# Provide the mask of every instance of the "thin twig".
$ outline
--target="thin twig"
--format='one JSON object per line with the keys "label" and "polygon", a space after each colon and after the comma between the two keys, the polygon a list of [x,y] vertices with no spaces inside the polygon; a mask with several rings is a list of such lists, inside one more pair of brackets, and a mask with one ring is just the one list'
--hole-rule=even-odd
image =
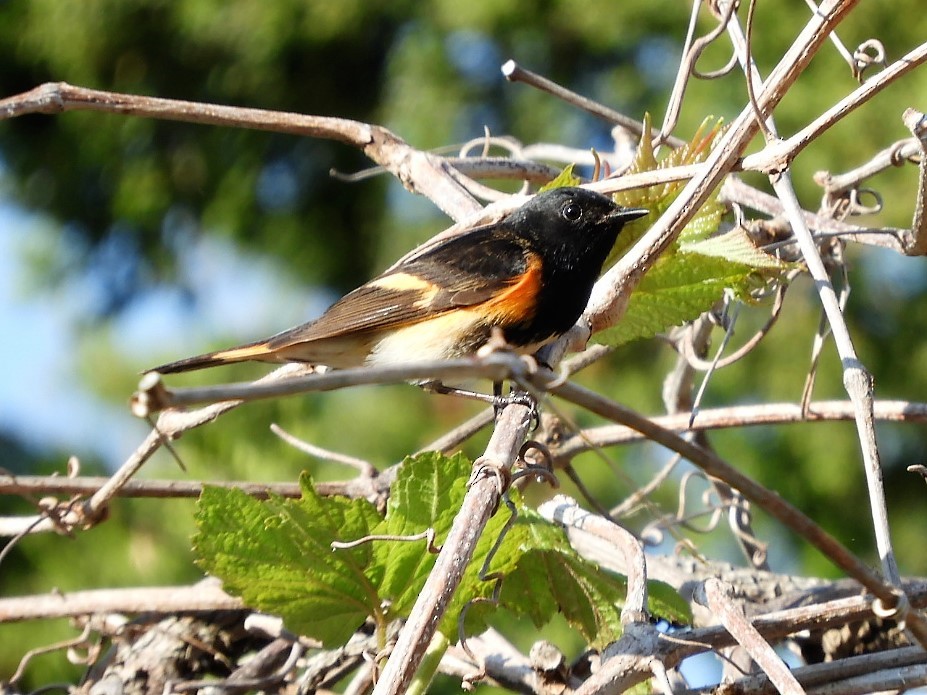
{"label": "thin twig", "polygon": [[[687,412],[651,417],[651,421],[663,428],[677,432],[696,431],[762,425],[773,425],[854,420],[855,416],[854,406],[851,401],[819,401],[811,403],[807,413],[803,412],[801,405],[794,403],[771,403],[758,405],[734,406],[701,410],[690,428],[688,424],[691,414]],[[568,460],[589,449],[629,443],[645,440],[645,436],[627,426],[611,425],[582,430],[582,437],[573,436],[551,447],[552,454],[558,459]],[[874,403],[874,418],[879,421],[910,423],[927,423],[927,403],[882,400]]]}
{"label": "thin twig", "polygon": [[[819,401],[811,404],[807,415],[803,414],[800,406],[792,403],[776,403],[748,406],[737,406],[702,410],[692,427],[694,431],[741,426],[808,423],[823,421],[851,420],[854,416],[852,403],[848,401]],[[113,496],[132,498],[194,498],[200,495],[205,484],[227,488],[237,488],[258,499],[265,499],[269,493],[294,499],[300,495],[299,484],[286,482],[216,481],[154,480],[133,480],[129,479],[113,491]],[[22,476],[0,474],[0,494],[57,495],[90,495],[99,490],[109,479],[102,477]],[[641,441],[646,438],[637,431],[622,425],[613,425],[582,430],[582,436],[571,436],[551,449],[557,460],[569,460],[587,450]],[[356,479],[345,483],[323,482],[315,484],[320,494],[356,497],[373,497],[384,492],[391,478],[387,469],[374,480]],[[875,420],[906,423],[927,422],[927,403],[903,401],[876,401],[874,405]],[[41,516],[0,518],[0,536],[15,535],[26,527],[43,522],[33,532],[48,532],[57,528]],[[664,428],[678,432],[686,431],[690,414],[684,412],[672,415],[653,417],[652,421]],[[491,410],[474,417],[461,431],[468,433],[482,427],[485,420],[491,417]],[[441,438],[422,449],[446,451],[455,446]]]}
{"label": "thin twig", "polygon": [[428,451],[436,451],[447,454],[455,449],[472,436],[493,422],[494,418],[494,411],[490,408],[479,413],[460,425],[434,440],[420,449],[417,453]]}
{"label": "thin twig", "polygon": [[894,143],[873,156],[865,163],[853,169],[842,174],[832,174],[827,171],[815,172],[814,181],[824,189],[826,194],[831,197],[839,197],[858,187],[861,182],[889,168],[901,166],[907,161],[914,161],[922,159],[923,150],[921,144],[917,138],[908,138]]}
{"label": "thin twig", "polygon": [[[876,573],[805,514],[777,495],[734,468],[712,451],[700,447],[671,432],[655,426],[653,422],[602,396],[577,385],[568,383],[552,389],[553,393],[601,416],[636,429],[651,439],[682,455],[708,475],[718,478],[739,491],[814,546],[833,562],[862,584],[879,599],[893,606],[899,599],[898,591],[884,583]],[[907,617],[910,625],[927,635],[927,626],[921,616],[912,612]]]}
{"label": "thin twig", "polygon": [[[513,60],[508,60],[501,68],[503,74],[507,80],[514,82],[520,82],[544,91],[610,123],[622,126],[639,137],[643,132],[643,124],[636,120],[565,88],[550,80],[520,66]],[[674,147],[685,145],[685,141],[670,136],[665,142]],[[661,135],[657,129],[651,128],[651,137],[657,138]]]}
{"label": "thin twig", "polygon": [[631,623],[648,620],[647,601],[647,572],[646,559],[640,542],[633,534],[606,518],[592,514],[581,508],[576,501],[565,495],[558,495],[539,507],[537,512],[549,520],[592,534],[608,543],[623,555],[628,583],[626,602],[621,611],[621,623],[626,626]]}
{"label": "thin twig", "polygon": [[[637,644],[632,643],[626,652],[618,652],[608,661],[575,692],[586,695],[624,692],[653,675],[649,664],[654,660],[660,660],[666,668],[674,667],[687,657],[710,650],[715,650],[734,645],[735,641],[722,625],[676,631],[671,634],[659,634],[654,641],[642,641]],[[753,624],[763,637],[770,641],[783,638],[806,629],[823,629],[871,617],[871,604],[866,596],[846,598],[774,612],[752,618]],[[919,646],[904,650],[893,650],[887,653],[890,661],[896,651],[905,664],[910,658],[922,664],[926,653]],[[846,660],[832,664],[803,667],[810,672],[830,666],[833,670]],[[817,680],[812,683],[828,683],[834,680],[832,669]],[[923,606],[925,598],[922,585],[915,604]],[[870,671],[864,668],[860,672]]]}
{"label": "thin twig", "polygon": [[[703,171],[689,182],[660,218],[626,255],[597,282],[583,320],[595,332],[614,325],[624,313],[630,293],[656,259],[672,242],[726,175],[730,172],[758,128],[752,107],[747,106],[732,123],[706,160]],[[850,12],[859,0],[828,0],[807,25],[776,66],[757,101],[762,113],[770,113],[807,65],[835,26]]]}
{"label": "thin twig", "polygon": [[361,476],[370,477],[376,475],[376,469],[370,462],[338,452],[328,450],[305,441],[289,433],[275,423],[271,423],[270,428],[273,433],[298,450],[313,457],[348,466],[357,470]]}
{"label": "thin twig", "polygon": [[[854,405],[856,419],[868,485],[876,539],[886,578],[896,586],[900,584],[900,577],[891,544],[880,461],[874,426],[874,393],[872,376],[858,358],[840,308],[838,299],[823,264],[819,252],[801,218],[800,209],[789,174],[785,172],[775,179],[773,184],[780,198],[791,211],[791,220],[805,260],[814,279],[842,362],[844,386]],[[927,630],[920,639],[927,645]]]}
{"label": "thin twig", "polygon": [[[818,248],[804,220],[801,208],[791,180],[791,173],[786,169],[777,172],[770,177],[774,190],[783,204],[809,271],[815,282],[843,367],[844,386],[854,405],[857,427],[865,468],[876,540],[887,581],[895,587],[900,587],[900,576],[891,543],[879,454],[874,426],[873,403],[874,398],[872,376],[859,360],[843,316],[842,307],[825,268]],[[761,78],[749,52],[749,48],[737,22],[731,22],[728,27],[749,82],[760,82]],[[917,638],[927,646],[927,623],[918,619],[911,628],[920,633]],[[778,137],[774,121],[768,117],[764,131],[768,141],[777,141]]]}
{"label": "thin twig", "polygon": [[398,365],[353,368],[300,375],[272,381],[241,382],[213,386],[167,389],[149,374],[140,384],[140,389],[132,398],[133,411],[138,415],[153,411],[178,408],[196,404],[252,401],[362,385],[391,384],[406,381],[448,381],[482,378],[492,381],[502,381],[526,370],[527,366],[517,355],[497,352],[482,358],[464,358],[452,360],[436,360]]}
{"label": "thin twig", "polygon": [[244,607],[240,599],[226,594],[217,581],[207,580],[191,586],[163,587],[138,587],[127,589],[115,588],[70,592],[57,591],[47,594],[0,598],[0,623],[39,619],[57,618],[106,613],[135,613],[156,612],[169,614],[189,611],[236,610]]}
{"label": "thin twig", "polygon": [[927,43],[923,43],[887,67],[818,117],[807,126],[790,137],[767,145],[763,150],[744,158],[743,167],[749,170],[771,172],[781,171],[806,147],[817,139],[820,135],[858,107],[868,101],[882,90],[920,65],[927,59]]}
{"label": "thin twig", "polygon": [[700,9],[702,5],[702,0],[693,0],[686,40],[676,78],[668,101],[666,114],[660,132],[659,140],[666,138],[675,129],[690,76],[704,76],[696,70],[697,62],[703,51],[722,34],[736,7],[736,2],[728,2],[724,7],[718,23],[709,33],[693,41],[694,34]]}
{"label": "thin twig", "polygon": [[[249,481],[218,481],[162,480],[144,479],[142,480],[129,480],[115,492],[114,496],[125,498],[194,498],[200,495],[204,485],[238,489],[257,499],[266,499],[269,493],[285,497],[299,497],[299,484],[286,482],[268,483],[261,483]],[[17,476],[0,474],[0,494],[17,495],[31,494],[54,495],[74,494],[79,495],[91,495],[110,479],[99,476],[87,476],[71,478],[59,476]]]}
{"label": "thin twig", "polygon": [[911,233],[905,244],[905,250],[908,255],[922,255],[927,254],[927,167],[927,116],[922,112],[909,108],[903,115],[903,121],[915,137],[918,146],[920,150],[919,177],[917,197],[915,202]]}
{"label": "thin twig", "polygon": [[[830,35],[830,39],[839,54],[855,73],[855,62],[853,57],[835,32]],[[818,7],[814,0],[806,0],[806,3],[811,11],[812,12],[818,12]]]}
{"label": "thin twig", "polygon": [[731,588],[713,577],[703,583],[701,592],[696,591],[696,600],[709,608],[719,621],[737,641],[750,655],[762,671],[768,676],[779,692],[785,695],[803,695],[805,691],[786,665],[769,644],[745,616],[742,607],[734,604]]}
{"label": "thin twig", "polygon": [[[825,233],[845,240],[887,248],[903,253],[905,248],[902,239],[908,230],[896,229],[876,229],[853,225],[803,210],[803,217],[810,228],[818,230],[826,230]],[[784,213],[784,207],[777,197],[745,184],[735,176],[729,176],[724,182],[719,193],[719,201],[727,203],[735,203],[773,217],[781,217]],[[795,243],[793,239],[784,243]]]}
{"label": "thin twig", "polygon": [[28,92],[0,100],[0,120],[32,113],[54,114],[72,110],[87,110],[140,116],[192,123],[254,129],[333,140],[359,148],[371,159],[389,170],[410,190],[424,195],[456,221],[479,211],[480,206],[457,181],[450,166],[438,157],[412,148],[387,129],[347,119],[315,116],[123,94],[77,87],[61,82],[44,84]]}

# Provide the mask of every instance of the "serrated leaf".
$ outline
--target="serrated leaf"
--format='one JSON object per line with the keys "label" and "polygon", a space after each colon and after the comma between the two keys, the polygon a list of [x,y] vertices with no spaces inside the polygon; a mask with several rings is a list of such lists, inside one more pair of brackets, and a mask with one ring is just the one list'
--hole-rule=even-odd
{"label": "serrated leaf", "polygon": [[[430,528],[434,529],[437,545],[443,544],[464,499],[472,465],[461,453],[449,458],[432,451],[405,459],[392,486],[385,520],[374,533],[402,535],[413,535]],[[437,556],[426,551],[423,542],[376,542],[374,551],[376,562],[384,568],[380,591],[381,598],[389,603],[394,614],[407,616],[435,563]],[[449,605],[439,630],[450,639],[456,639],[458,619],[464,607],[476,598],[491,596],[495,582],[482,580],[480,574],[487,557],[508,520],[507,510],[503,509],[489,520],[474,550],[473,556]],[[491,571],[505,573],[512,570],[521,554],[521,537],[517,532],[506,534],[501,548],[497,551]],[[467,622],[472,632],[485,630],[485,620],[491,610],[468,611]]]}
{"label": "serrated leaf", "polygon": [[[667,183],[615,193],[615,201],[624,206],[651,210],[649,214],[625,226],[608,257],[604,267],[609,268],[643,235],[671,204],[688,181],[673,181]],[[690,142],[678,148],[671,150],[660,160],[656,159],[649,135],[651,131],[651,116],[645,113],[643,125],[644,129],[635,157],[625,174],[631,174],[699,163],[705,160],[715,140],[722,130],[722,121],[709,117],[704,120]],[[713,193],[680,234],[680,239],[692,240],[705,238],[716,231],[725,208],[717,201],[717,194]]]}
{"label": "serrated leaf", "polygon": [[[508,575],[503,584],[500,603],[512,613],[530,618],[539,629],[557,613],[562,613],[567,620],[595,648],[599,648],[621,637],[620,614],[626,600],[627,584],[624,577],[602,569],[596,564],[584,559],[575,551],[561,527],[546,520],[533,510],[523,509],[516,527],[522,530],[524,553],[515,571]],[[679,624],[691,623],[690,606],[669,584],[652,580],[648,584],[648,609],[651,615]]]}
{"label": "serrated leaf", "polygon": [[503,584],[501,603],[513,613],[529,616],[537,627],[541,627],[558,611],[562,613],[570,625],[580,632],[593,648],[600,649],[620,636],[622,629],[620,618],[621,607],[626,596],[626,583],[581,560],[575,555],[554,550],[531,550],[523,556],[516,571],[509,576]]}
{"label": "serrated leaf", "polygon": [[[290,629],[321,640],[326,646],[342,645],[370,615],[384,617],[383,606],[389,606],[388,616],[407,616],[437,557],[427,552],[423,542],[371,541],[346,550],[331,551],[331,541],[350,541],[379,533],[410,535],[433,527],[439,543],[445,539],[465,495],[471,464],[461,454],[450,458],[429,453],[406,459],[396,477],[385,519],[366,501],[316,495],[307,476],[301,477],[302,499],[257,501],[241,491],[207,487],[198,501],[194,544],[200,566],[223,580],[225,589],[253,607],[282,616]],[[615,638],[624,590],[623,581],[582,560],[569,545],[562,530],[524,507],[515,491],[510,492],[520,511],[515,523],[502,534],[511,517],[506,507],[489,520],[438,630],[451,639],[456,639],[461,612],[467,607],[466,623],[469,634],[483,630],[496,605],[472,601],[491,596],[497,583],[481,578],[487,559],[501,537],[487,572],[502,574],[503,605],[543,625],[559,610],[596,645]]]}
{"label": "serrated leaf", "polygon": [[618,638],[621,634],[620,611],[626,596],[626,583],[621,577],[600,570],[598,566],[581,558],[571,546],[562,528],[547,521],[533,510],[522,509],[516,528],[521,532],[524,551],[514,571],[507,575],[503,583],[500,604],[514,614],[530,618],[536,627],[541,628],[557,613],[562,613],[569,623],[583,635],[596,649]]}
{"label": "serrated leaf", "polygon": [[[436,545],[441,545],[450,529],[466,491],[465,482],[472,466],[461,453],[448,458],[432,451],[404,459],[392,486],[385,518],[375,533],[409,537],[430,528],[434,529]],[[427,552],[424,541],[416,542],[377,542],[374,551],[377,562],[384,567],[384,575],[380,587],[382,598],[391,602],[393,611],[405,616],[411,608],[436,560],[436,555]]]}
{"label": "serrated leaf", "polygon": [[569,164],[552,180],[539,188],[539,193],[558,188],[564,187],[577,186],[581,183],[581,179],[573,173],[575,166],[574,164]]}
{"label": "serrated leaf", "polygon": [[[764,276],[776,275],[787,269],[787,265],[757,249],[743,230],[737,229],[715,237],[724,209],[714,192],[685,227],[676,240],[647,273],[629,298],[627,310],[619,325],[594,335],[594,340],[614,347],[636,339],[652,337],[672,327],[694,319],[707,310],[729,290],[744,299]],[[628,171],[632,173],[704,161],[721,129],[721,122],[708,118],[702,124],[690,142],[670,152],[660,160],[656,159],[649,137],[643,136],[634,162]],[[647,227],[670,206],[687,182],[678,181],[615,194],[621,205],[650,208],[651,214],[638,221]],[[621,235],[607,263],[616,261],[643,233],[630,224]],[[645,133],[649,133],[649,114],[644,121]]]}
{"label": "serrated leaf", "polygon": [[727,233],[709,238],[690,242],[686,240],[679,244],[679,251],[686,253],[695,253],[711,257],[723,259],[731,262],[745,265],[757,269],[766,269],[779,271],[789,268],[788,264],[769,254],[757,248],[746,232],[742,227],[736,227]]}
{"label": "serrated leaf", "polygon": [[342,644],[380,606],[374,584],[365,574],[373,554],[369,544],[333,553],[330,544],[336,540],[351,540],[367,534],[381,519],[374,506],[366,501],[335,497],[321,498],[315,492],[305,476],[301,481],[303,497],[297,501],[275,497],[259,502],[239,490],[205,487],[197,505],[196,521],[198,529],[193,541],[199,565],[222,580],[225,590],[241,597],[247,605],[281,616],[292,630],[318,639],[328,646]]}
{"label": "serrated leaf", "polygon": [[616,326],[596,334],[594,340],[614,347],[636,339],[653,337],[667,328],[693,319],[711,307],[722,295],[726,289],[745,290],[754,271],[748,266],[692,253],[678,253],[660,258],[644,277],[632,296],[624,317]]}

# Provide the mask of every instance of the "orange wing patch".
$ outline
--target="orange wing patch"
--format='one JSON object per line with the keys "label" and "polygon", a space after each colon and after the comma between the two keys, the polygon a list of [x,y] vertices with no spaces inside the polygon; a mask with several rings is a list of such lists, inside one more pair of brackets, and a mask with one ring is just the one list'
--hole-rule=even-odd
{"label": "orange wing patch", "polygon": [[517,323],[531,318],[535,315],[537,300],[541,289],[542,273],[542,260],[537,254],[529,254],[527,258],[527,269],[510,284],[505,290],[483,304],[487,317],[492,317],[492,322],[507,323]]}

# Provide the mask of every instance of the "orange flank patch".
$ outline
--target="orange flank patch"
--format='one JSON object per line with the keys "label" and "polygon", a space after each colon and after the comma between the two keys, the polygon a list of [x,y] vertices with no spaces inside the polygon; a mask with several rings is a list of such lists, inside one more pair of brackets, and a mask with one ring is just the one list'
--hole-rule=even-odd
{"label": "orange flank patch", "polygon": [[488,314],[499,319],[500,323],[517,322],[534,316],[537,299],[540,292],[542,275],[541,260],[537,255],[531,254],[528,258],[528,266],[525,272],[514,281],[509,287],[487,302],[483,306]]}

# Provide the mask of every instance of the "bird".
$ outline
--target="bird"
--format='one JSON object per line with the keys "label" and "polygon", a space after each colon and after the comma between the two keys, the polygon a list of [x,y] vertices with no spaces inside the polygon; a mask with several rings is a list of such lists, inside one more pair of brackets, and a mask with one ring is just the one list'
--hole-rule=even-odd
{"label": "bird", "polygon": [[246,361],[278,363],[299,362],[339,369],[366,366],[398,365],[416,361],[459,358],[472,355],[496,333],[517,353],[530,354],[569,330],[581,316],[606,259],[624,225],[649,213],[647,209],[622,207],[607,196],[579,187],[559,187],[539,193],[497,221],[478,225],[410,254],[381,274],[336,301],[319,318],[257,341],[164,364],[147,371],[170,374]]}

